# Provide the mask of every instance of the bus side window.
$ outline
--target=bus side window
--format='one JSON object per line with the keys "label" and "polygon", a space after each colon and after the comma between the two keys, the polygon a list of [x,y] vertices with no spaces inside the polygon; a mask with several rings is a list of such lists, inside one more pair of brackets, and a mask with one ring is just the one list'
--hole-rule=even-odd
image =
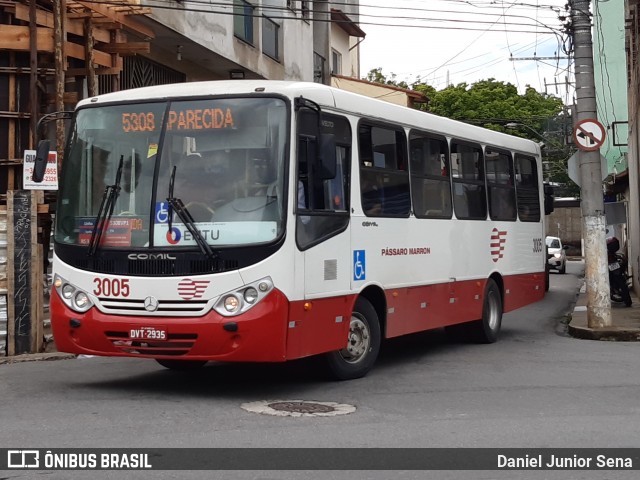
{"label": "bus side window", "polygon": [[444,137],[412,131],[410,135],[411,190],[414,213],[417,218],[451,218],[452,214],[451,185],[449,178],[448,160],[449,156],[447,141]]}
{"label": "bus side window", "polygon": [[541,217],[537,172],[536,158],[525,156],[517,153],[515,157],[516,175],[516,190],[518,210],[518,216],[521,221],[530,222],[539,222]]}
{"label": "bus side window", "polygon": [[516,203],[514,173],[512,157],[510,153],[486,147],[485,152],[485,163],[489,202],[489,213],[492,220],[516,221]]}
{"label": "bus side window", "polygon": [[484,220],[487,216],[487,205],[485,183],[484,165],[482,149],[479,145],[457,141],[451,141],[451,159],[452,179],[454,187],[454,205],[456,217],[462,219]]}
{"label": "bus side window", "polygon": [[403,130],[393,128],[370,125],[364,123],[359,126],[360,176],[361,203],[366,216],[409,216],[411,206],[406,148],[406,138]]}

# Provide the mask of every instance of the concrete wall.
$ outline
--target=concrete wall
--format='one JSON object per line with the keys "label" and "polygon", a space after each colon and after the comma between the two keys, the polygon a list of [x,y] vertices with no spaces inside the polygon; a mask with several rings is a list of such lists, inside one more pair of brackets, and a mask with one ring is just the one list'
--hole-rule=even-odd
{"label": "concrete wall", "polygon": [[640,27],[638,23],[638,1],[626,3],[627,11],[625,18],[636,19],[628,23],[630,28],[626,30],[629,49],[637,55],[628,57],[629,86],[627,95],[629,118],[629,141],[628,148],[629,170],[628,237],[628,248],[629,262],[634,272],[633,286],[636,294],[640,294],[640,283],[638,275],[640,271],[640,181],[638,168],[640,145],[640,113],[639,109],[640,103],[640,66],[638,62],[637,53],[640,45],[639,38]]}
{"label": "concrete wall", "polygon": [[380,84],[365,81],[361,81],[345,78],[340,78],[332,77],[331,85],[337,88],[359,94],[378,99],[401,106],[408,106],[410,101],[406,93],[400,89],[396,89]]}
{"label": "concrete wall", "polygon": [[[341,63],[339,71],[335,73],[347,76],[357,76],[357,74],[352,71],[349,52],[350,44],[350,36],[340,27],[332,23],[331,28],[331,49],[340,53],[341,57]],[[332,72],[334,66],[330,65]],[[331,56],[329,59],[331,63]]]}
{"label": "concrete wall", "polygon": [[[167,29],[167,33],[161,33],[152,43],[160,48],[172,53],[171,67],[184,72],[193,77],[188,79],[203,79],[203,72],[209,72],[208,78],[229,78],[229,71],[238,68],[253,72],[253,77],[283,80],[313,81],[313,22],[300,20],[300,13],[284,8],[286,4],[285,0],[269,0],[261,2],[252,2],[256,5],[275,6],[280,9],[257,8],[253,21],[254,33],[253,45],[234,36],[234,20],[232,5],[212,4],[213,5],[183,3],[184,9],[153,9],[150,18]],[[262,14],[273,16],[272,20],[280,26],[279,45],[279,59],[275,60],[262,52]],[[175,54],[178,45],[182,46],[183,51],[181,63],[176,61]],[[192,8],[204,11],[191,11]]]}
{"label": "concrete wall", "polygon": [[625,0],[610,0],[606,2],[592,2],[594,25],[593,31],[594,73],[598,120],[607,128],[607,134],[600,152],[607,160],[609,173],[621,173],[627,169],[627,146],[614,146],[614,143],[627,143],[628,132],[626,124],[618,125],[615,129],[616,134],[614,139],[614,123],[628,121],[627,87],[624,16]]}
{"label": "concrete wall", "polygon": [[561,238],[563,243],[572,246],[567,254],[577,256],[581,255],[582,241],[582,221],[581,210],[579,201],[573,201],[563,204],[556,204],[552,213],[546,217],[546,234],[550,236],[556,236]]}

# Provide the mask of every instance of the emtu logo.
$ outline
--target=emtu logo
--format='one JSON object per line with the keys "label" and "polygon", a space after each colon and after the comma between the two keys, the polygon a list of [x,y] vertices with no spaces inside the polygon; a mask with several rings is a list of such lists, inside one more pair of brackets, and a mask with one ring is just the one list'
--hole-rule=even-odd
{"label": "emtu logo", "polygon": [[180,230],[176,227],[172,227],[171,229],[167,231],[166,238],[169,244],[174,245],[178,244],[180,242],[181,238],[181,234]]}
{"label": "emtu logo", "polygon": [[499,231],[497,228],[493,228],[491,235],[490,250],[493,262],[498,262],[499,258],[503,258],[504,254],[505,245],[506,241],[507,231]]}
{"label": "emtu logo", "polygon": [[39,450],[8,450],[7,455],[7,468],[39,468]]}

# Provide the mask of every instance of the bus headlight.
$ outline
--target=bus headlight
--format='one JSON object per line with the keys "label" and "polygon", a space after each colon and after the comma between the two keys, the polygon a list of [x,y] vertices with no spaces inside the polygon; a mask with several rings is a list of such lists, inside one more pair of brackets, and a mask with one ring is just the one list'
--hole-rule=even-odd
{"label": "bus headlight", "polygon": [[62,296],[66,299],[70,299],[75,291],[75,289],[72,285],[68,284],[63,284],[61,290]]}
{"label": "bus headlight", "polygon": [[266,277],[257,281],[221,295],[219,299],[214,305],[214,310],[225,317],[234,316],[245,312],[256,305],[274,288],[273,283],[270,277]]}
{"label": "bus headlight", "polygon": [[77,309],[83,311],[85,310],[90,303],[90,301],[87,295],[82,291],[78,291],[75,296],[74,299],[74,303]]}
{"label": "bus headlight", "polygon": [[231,294],[224,297],[224,301],[223,302],[225,310],[229,313],[233,313],[237,312],[240,306],[240,302],[239,300],[235,295]]}
{"label": "bus headlight", "polygon": [[53,285],[60,297],[67,307],[77,312],[81,313],[85,312],[91,308],[93,304],[86,292],[70,283],[58,275],[56,275],[54,280]]}
{"label": "bus headlight", "polygon": [[250,304],[254,304],[257,301],[258,297],[258,291],[253,287],[249,287],[244,291],[244,295],[243,296],[245,301]]}

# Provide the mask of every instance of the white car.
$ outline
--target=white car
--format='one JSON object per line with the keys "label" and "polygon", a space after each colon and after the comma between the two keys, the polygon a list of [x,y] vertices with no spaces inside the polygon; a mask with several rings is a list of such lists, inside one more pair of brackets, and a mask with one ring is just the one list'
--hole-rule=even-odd
{"label": "white car", "polygon": [[556,270],[563,275],[566,271],[566,250],[569,246],[563,246],[561,239],[558,237],[548,236],[546,237],[547,255],[549,268]]}

